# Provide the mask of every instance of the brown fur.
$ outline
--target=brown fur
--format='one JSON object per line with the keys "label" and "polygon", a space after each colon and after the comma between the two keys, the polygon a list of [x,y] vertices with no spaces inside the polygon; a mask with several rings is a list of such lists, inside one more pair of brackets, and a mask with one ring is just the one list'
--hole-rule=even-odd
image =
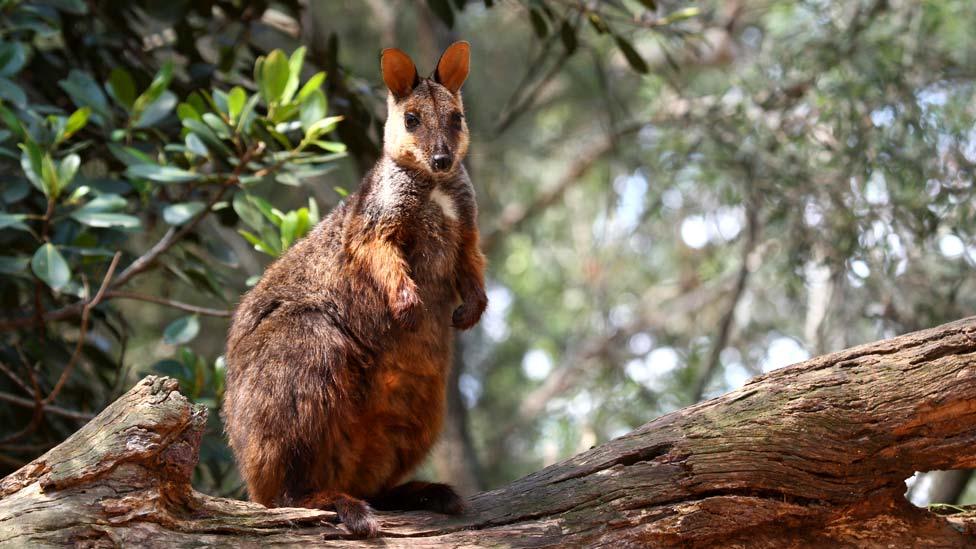
{"label": "brown fur", "polygon": [[[462,502],[446,484],[401,483],[425,457],[441,430],[445,406],[445,385],[451,356],[452,326],[466,330],[476,323],[487,305],[484,288],[485,259],[478,247],[477,212],[473,189],[461,162],[467,149],[468,137],[459,93],[439,83],[437,74],[451,74],[450,84],[459,86],[467,72],[467,45],[461,51],[448,49],[432,79],[419,79],[406,54],[384,52],[383,77],[391,91],[383,157],[364,179],[360,189],[270,267],[255,288],[245,295],[236,311],[227,342],[227,389],[222,411],[229,440],[252,500],[268,506],[287,505],[334,508],[353,533],[369,536],[377,532],[366,499],[383,508],[424,508],[445,512],[460,512]],[[451,165],[445,169],[432,169],[434,154],[451,154]],[[421,121],[408,132],[404,117],[410,111]]]}

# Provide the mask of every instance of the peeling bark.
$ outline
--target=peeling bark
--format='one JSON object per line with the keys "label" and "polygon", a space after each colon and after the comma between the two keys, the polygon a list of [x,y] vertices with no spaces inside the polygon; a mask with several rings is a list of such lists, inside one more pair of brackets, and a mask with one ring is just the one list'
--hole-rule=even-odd
{"label": "peeling bark", "polygon": [[[665,415],[624,436],[502,487],[469,499],[470,512],[458,518],[425,513],[380,513],[382,543],[388,547],[537,546],[828,547],[963,547],[976,545],[976,509],[944,517],[912,506],[904,499],[904,480],[916,471],[976,468],[976,317],[827,355],[753,379],[738,391]],[[210,497],[194,491],[189,482],[205,420],[205,408],[191,404],[169,378],[148,377],[59,446],[0,481],[0,546],[265,546],[282,543],[327,546],[377,545],[377,541],[351,541],[332,512],[293,508],[266,509],[257,504]]]}

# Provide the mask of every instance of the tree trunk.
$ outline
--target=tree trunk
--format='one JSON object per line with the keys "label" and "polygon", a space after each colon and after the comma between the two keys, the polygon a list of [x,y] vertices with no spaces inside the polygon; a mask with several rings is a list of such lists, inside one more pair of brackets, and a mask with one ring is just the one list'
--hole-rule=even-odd
{"label": "tree trunk", "polygon": [[[467,515],[455,518],[426,513],[380,513],[381,533],[386,547],[532,546],[833,547],[963,547],[976,545],[976,510],[942,516],[912,506],[904,499],[904,480],[916,471],[976,468],[976,317],[824,356],[756,378],[737,391],[663,416],[628,434],[496,490],[471,497]],[[63,443],[0,482],[0,545],[25,546],[165,546],[305,544],[325,546],[375,544],[345,541],[347,534],[331,512],[291,508],[267,509],[252,503],[215,498],[193,491],[189,482],[205,420],[205,408],[189,403],[172,379],[148,377]]]}

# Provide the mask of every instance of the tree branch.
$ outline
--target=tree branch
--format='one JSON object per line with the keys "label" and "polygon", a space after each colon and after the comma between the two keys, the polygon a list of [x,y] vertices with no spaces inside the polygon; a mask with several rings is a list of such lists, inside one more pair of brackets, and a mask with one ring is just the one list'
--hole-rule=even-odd
{"label": "tree branch", "polygon": [[[469,511],[459,518],[426,513],[379,513],[382,542],[387,547],[536,546],[772,547],[903,546],[967,547],[976,543],[976,510],[943,509],[953,515],[943,516],[910,505],[904,498],[904,480],[916,471],[976,468],[976,317],[972,318],[820,357],[755,378],[739,390],[658,418],[626,435],[468,501]],[[206,408],[182,397],[173,379],[148,377],[59,446],[0,481],[0,544],[58,547],[77,542],[139,546],[302,544],[312,546],[368,546],[377,541],[352,541],[332,511],[289,508],[266,509],[256,504],[210,497],[193,491],[190,481],[206,419]]]}

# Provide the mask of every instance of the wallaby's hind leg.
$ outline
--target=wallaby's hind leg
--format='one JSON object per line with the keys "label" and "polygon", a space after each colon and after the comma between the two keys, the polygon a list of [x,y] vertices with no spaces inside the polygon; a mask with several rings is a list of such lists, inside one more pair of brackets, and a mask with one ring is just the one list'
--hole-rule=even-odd
{"label": "wallaby's hind leg", "polygon": [[262,441],[251,439],[246,442],[244,447],[238,452],[238,460],[241,475],[246,483],[250,499],[267,507],[273,507],[279,504],[279,499],[282,494],[284,479],[282,464],[285,458],[285,448],[281,445],[269,440]]}
{"label": "wallaby's hind leg", "polygon": [[369,500],[376,509],[385,510],[427,510],[452,515],[458,515],[464,513],[464,503],[462,498],[456,493],[452,487],[446,484],[417,481],[410,481],[391,489]]}
{"label": "wallaby's hind leg", "polygon": [[343,493],[334,491],[323,491],[311,494],[298,502],[298,506],[310,508],[329,510],[335,510],[343,524],[354,534],[361,537],[373,538],[378,534],[378,524],[373,514],[372,509],[366,502]]}

